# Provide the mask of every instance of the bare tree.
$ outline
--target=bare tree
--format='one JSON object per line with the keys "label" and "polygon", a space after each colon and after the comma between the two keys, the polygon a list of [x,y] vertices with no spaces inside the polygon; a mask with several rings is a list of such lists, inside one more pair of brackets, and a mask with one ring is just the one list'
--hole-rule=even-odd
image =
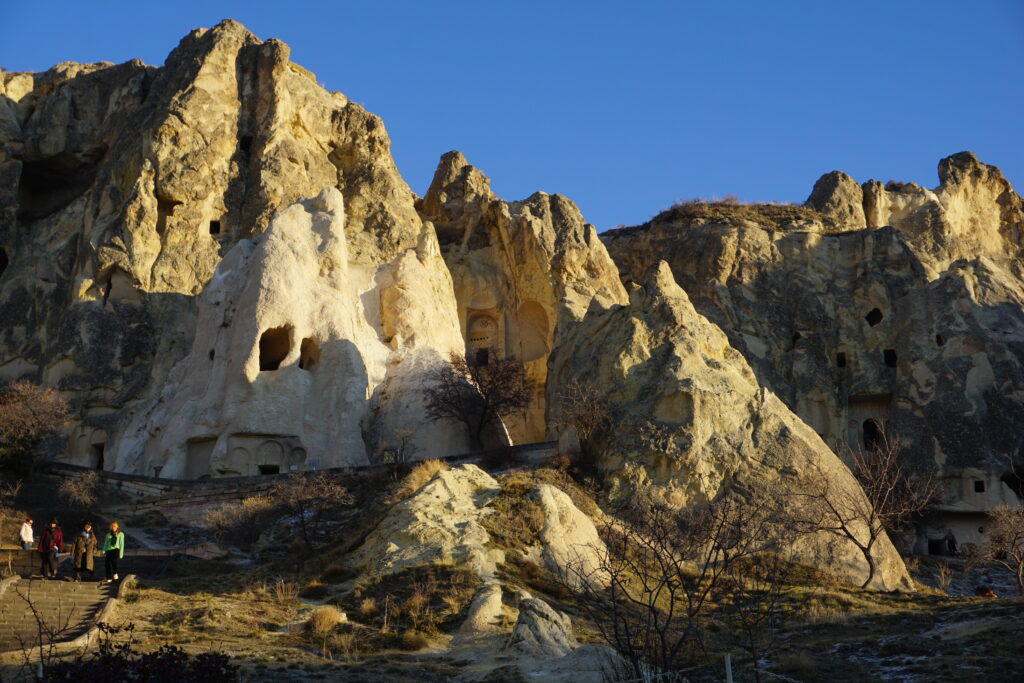
{"label": "bare tree", "polygon": [[590,439],[597,433],[611,424],[611,408],[593,381],[588,379],[580,380],[574,378],[565,384],[559,394],[559,413],[557,421],[559,425],[572,428],[575,432],[580,444],[581,454],[591,460],[595,455],[591,449]]}
{"label": "bare tree", "polygon": [[991,522],[986,542],[981,549],[981,560],[994,562],[1006,568],[1014,574],[1019,595],[1024,598],[1024,503],[1012,506],[1001,505],[987,512]]}
{"label": "bare tree", "polygon": [[19,380],[0,388],[0,466],[28,472],[31,467],[33,452],[42,439],[54,433],[69,417],[68,405],[58,392],[52,389],[46,389],[26,380]]}
{"label": "bare tree", "polygon": [[58,488],[58,495],[71,505],[85,509],[92,507],[97,501],[100,482],[100,474],[92,469],[72,476],[64,480]]}
{"label": "bare tree", "polygon": [[779,543],[775,551],[760,553],[746,561],[732,562],[727,572],[728,592],[720,601],[721,613],[728,628],[728,638],[746,652],[751,659],[756,683],[762,680],[762,660],[776,645],[788,611],[786,602],[793,590],[793,575],[796,565],[787,553],[787,544]]}
{"label": "bare tree", "polygon": [[597,562],[572,561],[559,580],[576,593],[580,607],[597,628],[603,640],[623,658],[629,671],[615,671],[615,675],[641,678],[678,672],[703,648],[705,615],[717,599],[724,582],[741,560],[772,546],[778,530],[786,527],[779,515],[782,508],[769,496],[740,495],[738,491],[709,504],[679,511],[653,501],[634,499],[621,513],[621,519],[607,521],[600,530],[607,547],[591,549],[597,554]]}
{"label": "bare tree", "polygon": [[17,636],[22,660],[21,670],[27,672],[26,679],[43,681],[48,679],[49,668],[58,660],[57,644],[67,639],[80,625],[73,606],[66,609],[59,601],[56,607],[56,611],[45,616],[32,597],[32,583],[30,580],[27,592],[23,592],[16,586],[15,591],[17,595],[26,605],[31,613],[35,626],[35,636],[33,640],[27,640],[20,635]]}
{"label": "bare tree", "polygon": [[899,535],[910,523],[919,518],[938,496],[940,489],[939,481],[931,475],[912,475],[903,461],[898,440],[882,440],[877,446],[864,451],[848,451],[850,469],[861,489],[837,484],[832,476],[815,463],[810,472],[802,477],[796,495],[801,502],[798,522],[805,530],[826,532],[854,543],[868,564],[868,574],[861,588],[868,588],[878,570],[874,553],[878,540],[888,533],[891,540],[897,543]]}
{"label": "bare tree", "polygon": [[467,426],[473,450],[481,450],[484,431],[501,419],[527,407],[533,398],[535,391],[534,382],[526,375],[525,368],[513,358],[496,359],[486,363],[469,362],[459,354],[452,353],[446,364],[439,367],[433,375],[431,385],[426,391],[428,417],[432,419],[447,419],[461,422]]}
{"label": "bare tree", "polygon": [[311,530],[317,527],[325,513],[342,506],[352,505],[354,498],[337,479],[323,472],[319,472],[311,476],[306,476],[299,474],[293,475],[272,487],[268,494],[271,499],[298,518],[303,540],[308,550],[314,549],[314,540]]}

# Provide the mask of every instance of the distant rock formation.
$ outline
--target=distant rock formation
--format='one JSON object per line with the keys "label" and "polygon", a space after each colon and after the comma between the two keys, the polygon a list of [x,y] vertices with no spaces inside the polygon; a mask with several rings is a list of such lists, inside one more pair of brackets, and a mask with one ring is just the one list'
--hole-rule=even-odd
{"label": "distant rock formation", "polygon": [[[756,207],[740,207],[730,219],[726,208],[714,219],[694,218],[670,210],[644,225],[601,235],[626,281],[642,281],[648,268],[663,258],[697,310],[718,325],[748,361],[761,385],[772,390],[837,453],[870,445],[886,435],[900,439],[905,454],[918,467],[944,473],[957,539],[978,542],[979,514],[998,503],[1013,500],[1011,462],[1024,466],[1024,310],[1024,283],[1020,275],[1022,202],[996,168],[982,164],[970,153],[960,153],[939,162],[941,184],[934,192],[912,185],[865,183],[862,192],[847,175],[835,171],[820,178],[807,202],[823,219],[797,224],[760,218]],[[866,224],[859,223],[861,199]]]}
{"label": "distant rock formation", "polygon": [[[590,312],[552,356],[549,390],[554,410],[558,410],[558,388],[573,380],[590,380],[606,401],[614,424],[598,433],[595,447],[602,455],[598,464],[624,490],[620,495],[632,496],[638,489],[652,494],[677,507],[704,502],[741,490],[756,491],[779,489],[814,470],[824,472],[833,485],[852,492],[861,490],[851,473],[821,439],[772,393],[761,387],[749,365],[720,329],[696,311],[686,293],[677,285],[667,264],[663,262],[649,270],[641,285],[633,285],[629,304]],[[853,544],[824,538],[799,549],[798,556],[807,564],[820,566],[851,581],[860,582],[867,578],[867,564]],[[911,587],[902,559],[885,537],[876,550],[880,568],[874,585],[887,589]]]}

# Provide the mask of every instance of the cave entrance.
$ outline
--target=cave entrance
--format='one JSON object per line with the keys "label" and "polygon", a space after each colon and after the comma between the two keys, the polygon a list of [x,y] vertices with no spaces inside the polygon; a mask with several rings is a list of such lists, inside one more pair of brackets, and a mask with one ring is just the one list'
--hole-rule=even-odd
{"label": "cave entrance", "polygon": [[876,419],[872,419],[864,420],[863,427],[863,446],[865,451],[869,451],[884,448],[885,444],[884,426]]}
{"label": "cave entrance", "polygon": [[290,352],[292,327],[288,326],[282,326],[265,330],[259,339],[259,371],[275,371],[279,369],[280,365]]}
{"label": "cave entrance", "polygon": [[280,465],[259,465],[258,470],[260,475],[274,475],[280,473]]}
{"label": "cave entrance", "polygon": [[90,461],[92,468],[101,471],[104,469],[105,443],[93,443],[90,448]]}

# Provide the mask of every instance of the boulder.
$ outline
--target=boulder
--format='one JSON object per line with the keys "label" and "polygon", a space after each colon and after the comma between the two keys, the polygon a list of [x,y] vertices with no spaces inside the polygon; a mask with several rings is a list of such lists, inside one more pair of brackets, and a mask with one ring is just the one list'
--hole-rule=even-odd
{"label": "boulder", "polygon": [[352,562],[362,573],[377,576],[395,573],[407,568],[438,562],[449,563],[471,570],[485,579],[493,579],[498,565],[504,562],[504,552],[489,546],[490,537],[480,521],[493,510],[486,505],[500,490],[499,484],[475,465],[463,465],[453,469],[440,471],[426,484],[411,496],[393,506],[352,557]]}
{"label": "boulder", "polygon": [[519,614],[505,649],[517,654],[541,657],[563,657],[580,645],[574,635],[570,618],[566,615],[553,609],[545,601],[532,597],[523,597],[519,604]]}

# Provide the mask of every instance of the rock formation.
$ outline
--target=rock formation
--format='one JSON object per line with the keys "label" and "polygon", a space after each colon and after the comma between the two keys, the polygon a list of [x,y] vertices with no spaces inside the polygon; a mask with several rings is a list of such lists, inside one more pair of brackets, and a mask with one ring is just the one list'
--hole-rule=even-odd
{"label": "rock formation", "polygon": [[[1019,425],[1024,414],[1022,350],[1024,341],[1024,289],[1019,273],[1021,201],[998,171],[963,152],[940,162],[941,185],[932,192],[912,185],[865,183],[861,193],[845,174],[829,173],[816,184],[807,204],[826,213],[800,223],[776,220],[767,206],[725,208],[714,218],[693,217],[677,210],[665,212],[644,225],[602,235],[625,280],[640,281],[656,259],[665,259],[697,310],[718,325],[751,365],[760,384],[772,390],[839,454],[847,447],[862,448],[886,435],[898,438],[906,455],[916,466],[941,471],[948,480],[947,499],[965,516],[957,526],[958,539],[976,541],[981,512],[1000,501],[1016,499],[1005,481],[1011,458],[1024,465]],[[859,200],[868,228],[859,223]]]}
{"label": "rock formation", "polygon": [[522,362],[538,385],[538,396],[522,419],[509,421],[514,441],[542,441],[546,435],[544,392],[548,357],[564,328],[582,317],[593,300],[602,306],[625,301],[625,293],[615,268],[593,226],[585,223],[577,207],[565,197],[538,192],[521,202],[503,202],[492,193],[488,179],[456,151],[443,155],[428,191],[418,207],[433,222],[454,282],[460,323],[468,341],[467,352],[485,360],[488,354],[510,355]]}
{"label": "rock formation", "polygon": [[[558,411],[557,388],[573,380],[591,379],[615,416],[613,428],[599,431],[594,448],[603,455],[599,465],[631,495],[637,490],[652,492],[670,504],[681,507],[718,498],[738,490],[770,490],[775,484],[819,468],[834,486],[858,493],[861,489],[849,471],[821,439],[769,391],[761,387],[749,365],[720,329],[696,311],[686,293],[677,285],[667,264],[663,262],[648,271],[642,286],[634,285],[628,305],[590,311],[552,356],[549,389],[553,410]],[[864,581],[868,565],[852,543],[831,544],[823,538],[800,550],[799,558],[807,564],[820,566],[850,581]],[[874,585],[889,589],[909,587],[909,576],[896,550],[883,537],[876,553],[880,568]]]}
{"label": "rock formation", "polygon": [[197,296],[210,281],[221,259],[238,240],[263,233],[275,213],[330,186],[343,194],[348,258],[352,263],[370,267],[390,262],[422,242],[423,226],[414,206],[414,197],[396,171],[382,122],[340,94],[324,91],[309,72],[288,61],[289,47],[274,39],[262,43],[240,25],[228,19],[212,29],[197,29],[184,38],[159,69],[139,63],[61,64],[42,74],[0,73],[0,278],[0,373],[7,378],[29,375],[60,388],[73,402],[77,418],[67,455],[75,462],[100,464],[106,442],[117,443],[131,412],[156,396],[176,363],[192,349]]}
{"label": "rock formation", "polygon": [[330,187],[313,199],[293,205],[278,215],[259,238],[241,240],[227,253],[200,296],[192,352],[174,367],[157,398],[137,408],[114,449],[112,464],[119,471],[154,471],[175,478],[250,474],[368,463],[372,444],[385,444],[396,427],[411,431],[409,447],[426,458],[469,449],[458,426],[426,419],[423,390],[432,370],[462,348],[449,277],[432,234],[425,230],[421,244],[380,267],[350,262],[341,192]]}

